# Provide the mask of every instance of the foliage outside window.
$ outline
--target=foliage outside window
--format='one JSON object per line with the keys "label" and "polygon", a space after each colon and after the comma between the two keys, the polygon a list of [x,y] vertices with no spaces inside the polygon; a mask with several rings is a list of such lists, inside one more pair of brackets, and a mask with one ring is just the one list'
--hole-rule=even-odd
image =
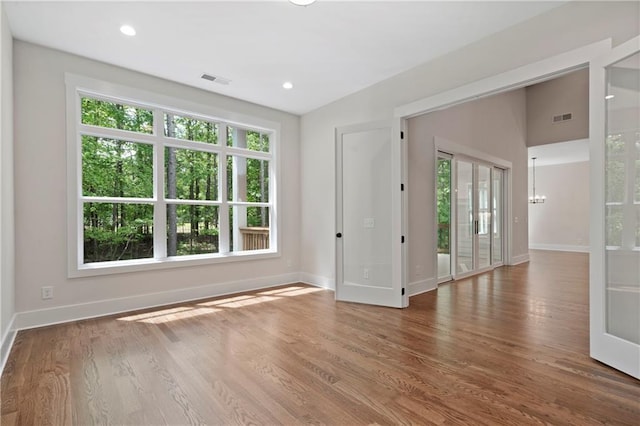
{"label": "foliage outside window", "polygon": [[450,253],[450,234],[451,220],[450,216],[451,212],[451,159],[439,158],[437,164],[437,177],[438,181],[437,186],[437,211],[438,219],[437,242],[438,253]]}
{"label": "foliage outside window", "polygon": [[252,129],[199,114],[190,114],[139,102],[131,102],[77,90],[79,109],[75,123],[80,163],[77,167],[79,192],[78,199],[78,267],[96,265],[107,266],[111,263],[124,261],[137,262],[147,260],[158,262],[196,255],[221,258],[237,252],[270,252],[276,246],[270,220],[275,208],[273,193],[273,131]]}
{"label": "foliage outside window", "polygon": [[[606,245],[610,248],[640,248],[640,133],[632,131],[621,133],[612,133],[607,136],[605,148],[605,194],[606,204],[605,215]],[[635,229],[635,233],[626,232],[625,229]]]}

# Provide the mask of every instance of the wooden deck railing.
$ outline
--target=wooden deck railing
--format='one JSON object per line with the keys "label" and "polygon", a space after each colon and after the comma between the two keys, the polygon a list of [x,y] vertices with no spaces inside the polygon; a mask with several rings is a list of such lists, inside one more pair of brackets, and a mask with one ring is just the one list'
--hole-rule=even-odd
{"label": "wooden deck railing", "polygon": [[239,229],[242,235],[243,245],[243,250],[254,250],[269,249],[269,227],[244,227]]}

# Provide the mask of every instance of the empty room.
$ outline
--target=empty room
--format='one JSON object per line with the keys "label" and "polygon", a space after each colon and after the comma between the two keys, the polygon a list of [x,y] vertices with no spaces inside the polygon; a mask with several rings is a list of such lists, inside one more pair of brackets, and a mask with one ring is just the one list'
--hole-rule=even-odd
{"label": "empty room", "polygon": [[[263,1],[136,2],[88,1],[0,1],[0,400],[2,425],[373,424],[639,424],[640,412],[640,3],[636,1],[406,1],[267,0]],[[559,148],[570,161],[553,164]],[[537,128],[558,134],[538,139]],[[567,82],[578,76],[579,90]]]}

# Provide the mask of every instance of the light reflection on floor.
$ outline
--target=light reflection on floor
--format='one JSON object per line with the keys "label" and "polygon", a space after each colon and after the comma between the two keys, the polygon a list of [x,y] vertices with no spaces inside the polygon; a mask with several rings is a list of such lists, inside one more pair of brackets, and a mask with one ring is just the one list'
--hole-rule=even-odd
{"label": "light reflection on floor", "polygon": [[294,297],[322,291],[325,289],[313,287],[289,286],[287,287],[262,291],[255,294],[251,294],[235,296],[199,303],[187,306],[182,306],[126,316],[117,319],[120,321],[135,322],[139,322],[151,324],[159,324],[198,316],[211,314],[222,311],[226,309],[235,309],[272,301],[280,300],[289,297]]}

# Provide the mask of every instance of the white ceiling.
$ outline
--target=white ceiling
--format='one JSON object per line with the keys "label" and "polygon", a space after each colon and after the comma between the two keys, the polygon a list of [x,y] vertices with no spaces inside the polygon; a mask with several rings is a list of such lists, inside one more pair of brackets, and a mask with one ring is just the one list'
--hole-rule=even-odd
{"label": "white ceiling", "polygon": [[[514,2],[356,1],[346,2],[320,0],[308,7],[295,6],[285,0],[273,1],[125,2],[103,1],[59,2],[3,1],[14,38],[62,50],[193,86],[298,114],[303,114],[359,90],[558,6],[565,2],[518,1]],[[200,79],[203,72],[231,79],[228,86]],[[138,34],[132,38],[122,35],[118,28],[125,23],[135,26]],[[296,87],[286,92],[282,87],[283,81],[291,81]]]}
{"label": "white ceiling", "polygon": [[542,166],[562,164],[578,162],[589,161],[589,139],[578,140],[541,145],[528,148],[529,168],[532,164],[531,158],[536,156],[536,166]]}

